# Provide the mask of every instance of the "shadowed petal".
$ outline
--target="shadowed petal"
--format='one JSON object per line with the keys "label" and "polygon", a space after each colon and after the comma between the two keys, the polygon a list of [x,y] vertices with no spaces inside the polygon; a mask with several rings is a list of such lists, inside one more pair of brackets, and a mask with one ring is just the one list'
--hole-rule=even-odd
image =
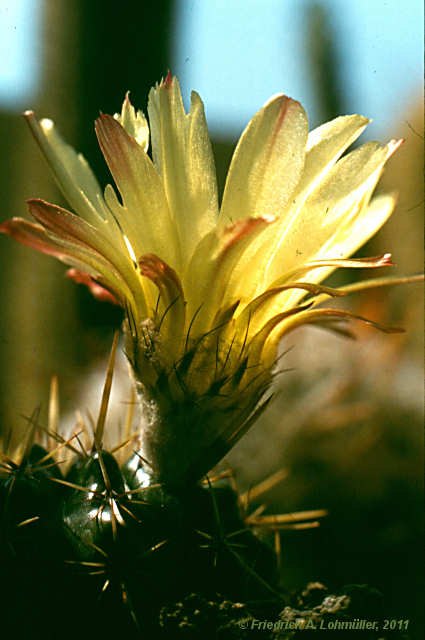
{"label": "shadowed petal", "polygon": [[285,335],[296,328],[305,324],[320,324],[323,322],[327,323],[331,320],[340,320],[345,321],[353,319],[362,321],[364,323],[386,333],[403,333],[405,329],[398,327],[390,327],[373,321],[362,316],[338,309],[328,309],[316,309],[305,311],[298,316],[287,320],[282,328],[281,336]]}
{"label": "shadowed petal", "polygon": [[302,306],[288,310],[271,317],[259,331],[255,335],[252,339],[249,345],[249,350],[250,358],[253,363],[260,363],[263,367],[265,363],[262,360],[262,353],[267,340],[274,329],[280,325],[286,320],[295,316],[297,316],[308,309],[312,304],[307,304]]}
{"label": "shadowed petal", "polygon": [[140,281],[125,245],[122,234],[114,234],[113,238],[114,244],[100,230],[95,228],[83,219],[60,207],[48,203],[39,199],[32,199],[27,201],[30,214],[50,233],[63,240],[91,251],[105,259],[126,282],[135,293],[135,297],[142,302],[141,297],[143,290]]}
{"label": "shadowed petal", "polygon": [[[343,323],[352,320],[358,320],[383,332],[391,334],[403,333],[404,329],[397,327],[391,327],[380,324],[362,316],[338,309],[325,308],[321,309],[316,309],[297,307],[301,312],[286,318],[271,332],[262,352],[262,361],[265,366],[273,366],[276,355],[276,348],[281,339],[298,327],[309,324],[321,326],[326,329],[332,329],[332,323],[338,322]],[[334,329],[347,337],[354,337],[351,333],[344,328],[340,331],[337,325]]]}
{"label": "shadowed petal", "polygon": [[167,353],[163,355],[172,362],[181,348],[183,339],[185,322],[185,308],[186,304],[182,287],[179,277],[173,269],[157,256],[153,254],[148,254],[142,256],[139,260],[141,274],[153,282],[157,287],[159,291],[160,297],[155,313],[158,317],[156,319],[156,324],[167,344]]}
{"label": "shadowed petal", "polygon": [[340,297],[346,295],[344,291],[314,283],[300,282],[295,281],[289,284],[273,287],[262,294],[249,303],[238,317],[235,323],[234,331],[236,336],[242,336],[247,332],[248,341],[270,317],[282,310],[284,306],[280,301],[284,292],[292,290],[297,290],[303,298],[308,292],[314,296],[323,295],[324,298],[329,297]]}
{"label": "shadowed petal", "polygon": [[77,244],[53,234],[47,233],[43,226],[20,218],[13,218],[0,225],[0,232],[8,234],[21,244],[31,247],[41,252],[54,257],[80,271],[85,272],[94,279],[98,280],[114,293],[122,305],[126,298],[134,305],[134,297],[127,284],[115,267],[102,256],[83,244]]}
{"label": "shadowed petal", "polygon": [[94,298],[103,302],[108,302],[115,305],[119,305],[118,301],[114,295],[110,293],[107,289],[98,284],[91,276],[74,268],[67,270],[66,276],[75,282],[87,286]]}
{"label": "shadowed petal", "polygon": [[111,255],[116,254],[117,247],[112,246],[109,239],[100,231],[81,218],[66,210],[56,205],[53,205],[40,199],[29,199],[27,202],[29,212],[46,230],[51,232],[66,240],[79,242],[106,255]]}
{"label": "shadowed petal", "polygon": [[24,116],[35,138],[47,160],[69,205],[92,223],[98,223],[105,218],[105,209],[102,192],[98,183],[85,158],[64,141],[57,132],[53,122],[48,119],[37,120],[32,111],[26,111]]}

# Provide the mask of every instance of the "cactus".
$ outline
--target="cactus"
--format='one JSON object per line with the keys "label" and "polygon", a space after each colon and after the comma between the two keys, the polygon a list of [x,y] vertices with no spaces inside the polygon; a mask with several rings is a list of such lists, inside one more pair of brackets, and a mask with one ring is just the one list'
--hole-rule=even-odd
{"label": "cactus", "polygon": [[[378,268],[392,266],[390,253],[372,258],[350,259],[351,254],[375,233],[392,212],[396,197],[387,194],[370,200],[386,162],[402,141],[366,144],[341,158],[345,150],[362,132],[368,121],[359,115],[340,117],[308,133],[306,114],[299,103],[281,94],[271,99],[250,121],[237,146],[229,171],[219,215],[214,166],[202,102],[194,91],[189,112],[185,112],[177,79],[170,75],[150,92],[147,118],[133,108],[127,94],[120,114],[100,116],[95,125],[101,149],[120,192],[120,200],[110,184],[103,193],[87,162],[61,139],[50,120],[37,121],[33,112],[24,114],[74,213],[35,198],[27,203],[36,224],[20,218],[3,222],[0,231],[72,266],[67,275],[88,286],[95,296],[123,306],[125,348],[145,416],[144,428],[119,440],[111,451],[104,444],[104,431],[117,342],[115,337],[94,435],[89,438],[87,427],[69,437],[56,430],[57,411],[47,428],[40,425],[37,411],[30,419],[27,441],[12,455],[5,446],[0,465],[1,563],[5,569],[2,624],[14,635],[52,637],[102,637],[161,637],[160,620],[174,621],[174,612],[194,605],[196,593],[214,615],[236,620],[239,600],[276,612],[281,609],[276,554],[256,530],[287,525],[288,517],[251,514],[227,477],[209,477],[212,469],[245,433],[270,403],[281,338],[303,324],[317,324],[347,334],[338,323],[361,318],[340,309],[318,307],[325,299],[387,284],[416,281],[419,277],[376,279],[336,288],[319,284],[334,268]],[[298,516],[306,520],[324,515],[321,510]],[[389,333],[398,330],[365,321]]]}
{"label": "cactus", "polygon": [[[4,586],[2,628],[47,638],[49,633],[81,637],[81,627],[108,637],[112,631],[157,637],[160,632],[158,625],[161,608],[196,592],[212,599],[218,593],[229,600],[250,600],[279,601],[276,558],[273,549],[257,537],[246,522],[245,512],[228,476],[207,479],[182,491],[172,491],[161,483],[154,471],[137,451],[138,433],[132,434],[129,442],[120,443],[119,454],[105,450],[102,440],[117,342],[116,336],[111,355],[99,417],[91,440],[83,424],[69,439],[39,424],[37,411],[31,418],[27,441],[20,451],[11,456],[6,451],[2,453],[0,469],[1,559]],[[47,440],[55,443],[48,448],[41,443]],[[49,621],[46,629],[46,607]]]}

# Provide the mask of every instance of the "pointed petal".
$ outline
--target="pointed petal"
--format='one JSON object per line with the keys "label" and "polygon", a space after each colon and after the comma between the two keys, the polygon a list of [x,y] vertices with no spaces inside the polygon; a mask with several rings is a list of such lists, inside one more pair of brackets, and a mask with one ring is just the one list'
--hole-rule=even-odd
{"label": "pointed petal", "polygon": [[168,78],[152,89],[149,94],[148,111],[151,130],[153,159],[162,178],[173,221],[178,228],[181,242],[185,249],[184,262],[188,261],[200,239],[213,229],[216,223],[218,214],[216,175],[213,156],[202,101],[197,93],[192,92],[190,111],[186,114],[183,104],[178,80],[169,74]]}
{"label": "pointed petal", "polygon": [[47,255],[51,255],[65,262],[66,252],[63,248],[59,248],[53,241],[48,238],[45,230],[41,225],[32,223],[21,218],[14,218],[7,220],[0,225],[0,232],[8,235],[12,237],[21,244],[35,249]]}
{"label": "pointed petal", "polygon": [[116,248],[112,247],[108,238],[103,235],[101,231],[91,225],[83,219],[68,211],[58,206],[49,203],[40,199],[29,199],[27,202],[29,212],[37,221],[43,225],[45,229],[61,237],[66,240],[83,243],[89,247],[106,254],[116,252]]}
{"label": "pointed petal", "polygon": [[[375,288],[378,288],[386,286],[394,286],[400,284],[412,284],[424,281],[424,274],[415,274],[411,276],[393,276],[369,279],[340,287],[339,290],[345,295]],[[321,294],[314,298],[314,305],[317,305],[324,301],[324,296]]]}
{"label": "pointed petal", "polygon": [[252,119],[241,136],[233,156],[226,183],[221,210],[221,223],[226,224],[242,218],[271,215],[278,216],[282,213],[299,181],[304,163],[305,147],[307,139],[307,116],[299,103],[283,95],[279,95],[268,102]]}
{"label": "pointed petal", "polygon": [[[393,212],[397,199],[395,195],[384,195],[375,197],[370,204],[362,208],[354,220],[349,220],[339,228],[334,237],[330,239],[329,243],[321,248],[317,255],[319,261],[327,258],[341,261],[341,266],[351,267],[357,265],[362,266],[360,261],[350,261],[346,259],[367,242],[385,223]],[[384,266],[393,266],[390,253],[383,256],[375,258],[367,258],[363,260],[368,268],[374,268]],[[332,267],[328,269],[315,269],[309,272],[304,272],[307,280],[313,282],[318,282],[329,276],[334,271]],[[339,266],[335,261],[335,266]],[[293,297],[290,302],[294,301]]]}
{"label": "pointed petal", "polygon": [[122,106],[121,114],[114,114],[114,118],[119,122],[131,138],[132,137],[146,153],[148,151],[149,143],[149,129],[147,121],[142,111],[138,110],[137,113],[131,103],[129,97],[129,92],[127,92]]}
{"label": "pointed petal", "polygon": [[400,284],[410,284],[422,282],[424,281],[424,274],[415,274],[410,276],[397,276],[382,278],[371,279],[346,285],[339,289],[346,294],[350,294],[355,292],[362,291],[373,288],[379,288],[385,286],[392,286]]}
{"label": "pointed petal", "polygon": [[316,297],[320,295],[324,298],[329,297],[338,297],[346,295],[345,291],[313,283],[303,282],[291,282],[290,284],[278,286],[269,289],[248,304],[236,319],[234,330],[236,336],[242,336],[247,330],[248,334],[247,339],[249,341],[253,335],[258,331],[260,326],[266,323],[267,319],[280,313],[286,311],[286,305],[281,303],[282,293],[291,290],[298,290],[302,292],[299,296],[304,297],[308,292]]}
{"label": "pointed petal", "polygon": [[[377,268],[393,265],[390,254],[369,258],[350,260],[346,257],[351,255],[375,235],[393,212],[396,202],[396,195],[384,195],[375,197],[369,205],[361,210],[354,220],[348,220],[346,225],[342,226],[328,244],[324,246],[318,254],[318,259],[306,264],[298,274],[310,282],[320,282],[326,278],[338,267],[359,268]],[[288,305],[294,304],[300,299],[295,293],[286,299]],[[322,264],[323,268],[319,268]]]}
{"label": "pointed petal", "polygon": [[100,230],[95,228],[83,219],[60,207],[48,203],[39,199],[32,199],[27,202],[31,214],[48,232],[67,242],[84,248],[102,257],[113,266],[117,273],[121,275],[136,293],[136,298],[143,292],[143,288],[136,272],[131,258],[128,254],[122,234],[118,233],[113,236],[114,244]]}
{"label": "pointed petal", "polygon": [[[315,260],[305,264],[280,277],[272,284],[272,288],[280,287],[285,284],[290,283],[301,277],[306,281],[316,285],[324,279],[337,268],[378,268],[394,266],[391,254],[383,254],[375,257],[352,259],[335,258]],[[304,296],[302,292],[295,290],[292,292],[282,293],[276,301],[271,303],[268,310],[269,313],[277,313],[284,308],[290,308],[298,304]],[[322,301],[324,298],[319,289],[314,300],[314,304],[318,304],[318,300]],[[345,288],[341,288],[335,291],[345,292]]]}
{"label": "pointed petal", "polygon": [[272,220],[259,217],[242,220],[223,229],[218,229],[211,232],[199,243],[188,266],[184,281],[185,290],[193,292],[188,302],[188,318],[196,317],[197,330],[203,333],[212,329],[211,322],[215,315],[218,308],[234,304],[236,300],[234,296],[233,288],[229,286],[231,278],[238,279],[239,270],[238,263],[248,246],[271,224]]}
{"label": "pointed petal", "polygon": [[287,320],[282,326],[279,338],[300,326],[307,324],[320,324],[323,322],[326,324],[333,320],[347,321],[348,320],[359,320],[366,324],[386,333],[403,333],[405,329],[398,327],[390,327],[373,321],[362,316],[338,309],[330,309],[325,308],[321,309],[315,309],[304,311],[300,314]]}
{"label": "pointed petal", "polygon": [[142,256],[139,260],[141,274],[153,282],[159,290],[160,298],[157,305],[156,316],[156,328],[161,334],[163,340],[167,348],[167,353],[163,354],[165,359],[171,363],[175,362],[176,356],[183,347],[184,343],[183,339],[185,323],[185,311],[186,303],[184,299],[184,292],[179,278],[174,270],[157,256],[153,254],[148,254]]}
{"label": "pointed petal", "polygon": [[345,258],[351,255],[367,242],[385,223],[391,215],[395,207],[398,197],[394,194],[388,194],[373,198],[369,205],[363,208],[353,221],[349,221],[340,228],[328,247],[323,248],[318,255],[319,258],[325,254],[330,257],[334,257]]}
{"label": "pointed petal", "polygon": [[94,298],[103,302],[108,302],[115,305],[119,305],[117,298],[108,290],[100,285],[89,275],[74,268],[66,270],[66,276],[75,282],[87,286]]}
{"label": "pointed petal", "polygon": [[301,179],[294,196],[299,206],[330,170],[341,155],[361,134],[370,121],[359,115],[352,115],[339,117],[316,128],[309,133],[307,142],[305,163]]}
{"label": "pointed petal", "polygon": [[[304,312],[312,305],[310,303],[302,306],[290,309],[271,317],[259,331],[255,335],[252,339],[249,345],[249,356],[251,364],[262,363],[262,353],[266,343],[270,335],[276,327],[286,320]],[[262,366],[266,365],[263,361]],[[275,343],[275,348],[278,343]]]}
{"label": "pointed petal", "polygon": [[[296,267],[317,258],[336,257],[331,248],[338,243],[338,234],[343,231],[352,236],[353,224],[367,206],[385,163],[400,144],[392,142],[383,147],[374,142],[369,142],[344,157],[328,172],[324,179],[310,195],[300,209],[296,203],[290,213],[286,216],[273,236],[268,232],[260,239],[265,243],[257,256],[263,255],[265,264],[263,286],[267,287],[278,278],[283,269],[290,271]],[[365,241],[362,233],[359,245]]]}
{"label": "pointed petal", "polygon": [[358,320],[385,333],[403,333],[404,329],[397,327],[391,327],[378,323],[359,315],[353,314],[344,310],[327,308],[317,309],[298,307],[299,313],[286,317],[281,323],[277,325],[269,336],[261,354],[264,365],[272,367],[276,357],[276,349],[281,339],[295,329],[303,325],[314,324],[321,326],[326,329],[331,329],[338,333],[350,338],[356,337],[351,332],[343,327],[341,329],[333,323],[338,322],[346,322],[352,320]]}
{"label": "pointed petal", "polygon": [[47,160],[66,199],[71,207],[92,223],[97,223],[105,217],[103,198],[101,189],[85,158],[64,141],[57,132],[53,122],[48,119],[43,119],[39,122],[32,111],[27,111],[24,115],[30,129]]}
{"label": "pointed petal", "polygon": [[[296,278],[301,277],[305,278],[307,273],[310,278],[310,273],[317,269],[323,269],[329,267],[332,271],[337,268],[379,268],[391,266],[395,266],[392,260],[392,256],[389,252],[378,256],[353,259],[344,259],[340,258],[315,260],[304,264],[290,272],[285,273],[272,284],[273,287],[278,287],[292,281]],[[311,281],[319,280],[317,278]]]}
{"label": "pointed petal", "polygon": [[0,232],[6,233],[22,244],[54,257],[80,271],[88,273],[91,277],[100,282],[113,292],[123,306],[123,301],[127,298],[132,306],[135,306],[134,296],[127,284],[115,267],[101,255],[81,243],[78,244],[46,232],[43,226],[28,221],[20,218],[14,218],[4,222],[0,227]]}
{"label": "pointed petal", "polygon": [[160,178],[151,160],[137,143],[112,116],[102,115],[96,121],[96,131],[102,152],[122,196],[123,206],[119,203],[111,187],[104,193],[109,206],[115,215],[124,233],[128,238],[138,256],[152,251],[174,265],[179,251],[171,225],[167,203]]}

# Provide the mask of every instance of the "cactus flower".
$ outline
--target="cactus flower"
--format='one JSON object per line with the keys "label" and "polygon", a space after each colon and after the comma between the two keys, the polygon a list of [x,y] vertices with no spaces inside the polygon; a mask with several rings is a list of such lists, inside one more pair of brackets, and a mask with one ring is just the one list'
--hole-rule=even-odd
{"label": "cactus flower", "polygon": [[336,267],[373,268],[391,265],[390,255],[354,260],[349,257],[374,234],[389,217],[395,204],[394,194],[371,198],[384,166],[401,141],[369,142],[341,157],[369,122],[360,115],[341,116],[309,132],[306,113],[298,102],[281,94],[271,98],[249,122],[235,149],[219,207],[214,163],[202,100],[193,91],[188,114],[183,105],[178,80],[169,75],[149,93],[148,118],[134,109],[126,95],[120,115],[99,115],[95,133],[119,193],[109,184],[103,192],[85,159],[61,139],[50,119],[37,120],[31,111],[24,115],[74,213],[36,198],[27,203],[35,223],[22,219],[7,220],[0,228],[20,242],[58,258],[72,267],[69,276],[88,285],[97,297],[116,301],[125,311],[126,350],[147,415],[142,451],[162,480],[176,486],[201,478],[237,442],[267,405],[277,359],[278,343],[282,337],[301,324],[322,323],[330,326],[351,316],[345,311],[316,305],[331,297],[346,294],[351,288],[333,289],[320,284]]}

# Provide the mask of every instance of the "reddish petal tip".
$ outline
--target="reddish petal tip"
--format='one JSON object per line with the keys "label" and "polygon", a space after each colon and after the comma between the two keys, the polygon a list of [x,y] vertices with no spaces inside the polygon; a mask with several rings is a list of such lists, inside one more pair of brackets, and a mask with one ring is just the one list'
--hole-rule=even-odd
{"label": "reddish petal tip", "polygon": [[181,289],[180,281],[175,271],[166,263],[154,254],[144,254],[139,260],[139,265],[141,272],[141,274],[150,279],[156,283],[164,279],[173,280],[177,287]]}
{"label": "reddish petal tip", "polygon": [[394,262],[392,260],[392,254],[390,253],[385,253],[387,254],[383,254],[379,261],[380,262],[380,266],[396,266]]}
{"label": "reddish petal tip", "polygon": [[77,283],[86,285],[93,296],[96,299],[103,302],[107,302],[119,306],[119,303],[116,297],[108,290],[95,281],[91,276],[74,268],[72,268],[67,270],[65,275]]}
{"label": "reddish petal tip", "polygon": [[4,233],[5,234],[10,235],[11,232],[10,227],[9,220],[7,220],[0,224],[0,233]]}
{"label": "reddish petal tip", "polygon": [[48,205],[49,207],[49,203],[45,201],[40,198],[29,198],[26,200],[26,204],[30,207],[31,206],[36,206],[42,204]]}
{"label": "reddish petal tip", "polygon": [[171,86],[173,82],[173,78],[170,70],[168,70],[168,72],[163,84],[163,86],[168,88],[169,87]]}
{"label": "reddish petal tip", "polygon": [[250,235],[258,227],[265,227],[273,222],[277,219],[272,216],[258,216],[260,217],[242,219],[224,228],[222,232],[223,249],[226,251],[232,246],[237,243],[242,239]]}

